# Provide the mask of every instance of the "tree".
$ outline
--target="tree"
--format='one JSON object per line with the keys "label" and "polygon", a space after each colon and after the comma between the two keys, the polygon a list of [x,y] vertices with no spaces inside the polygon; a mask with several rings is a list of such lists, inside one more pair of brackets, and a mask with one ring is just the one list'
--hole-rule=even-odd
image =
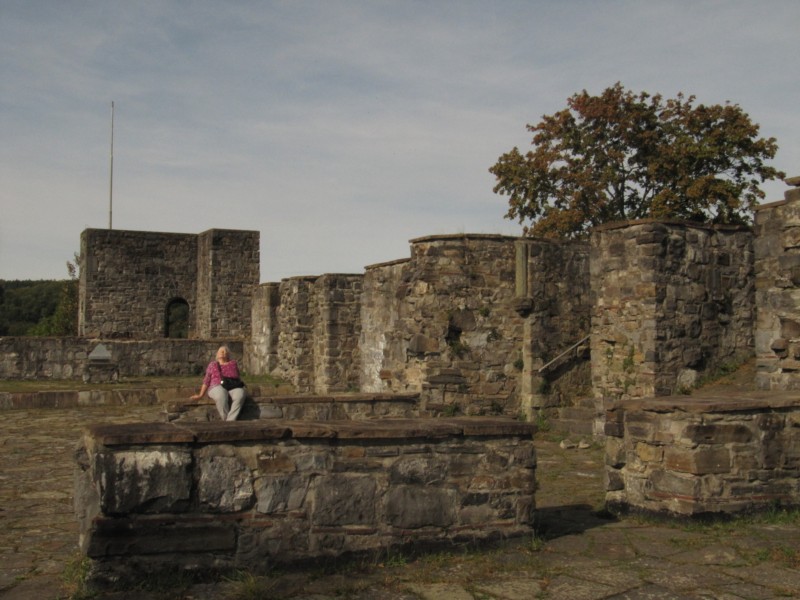
{"label": "tree", "polygon": [[595,97],[584,91],[567,99],[568,108],[547,117],[536,125],[528,125],[534,149],[523,155],[516,147],[502,156],[489,170],[496,178],[495,193],[509,196],[509,209],[505,217],[525,223],[524,234],[548,237],[582,237],[591,227],[607,222],[651,217],[718,223],[750,224],[754,206],[765,196],[758,183],[786,176],[764,163],[778,151],[775,138],[757,138],[759,128],[737,104],[695,105],[695,96],[668,99],[642,92],[637,95],[616,84]]}
{"label": "tree", "polygon": [[78,307],[78,292],[80,261],[80,256],[76,253],[74,257],[74,262],[67,261],[66,265],[70,279],[60,282],[59,299],[54,311],[49,315],[43,318],[34,326],[29,329],[27,334],[34,336],[72,336],[77,335]]}

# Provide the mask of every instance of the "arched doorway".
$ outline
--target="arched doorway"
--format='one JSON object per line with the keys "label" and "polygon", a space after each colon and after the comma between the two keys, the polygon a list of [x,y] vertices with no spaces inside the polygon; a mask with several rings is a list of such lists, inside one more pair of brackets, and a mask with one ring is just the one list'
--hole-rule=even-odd
{"label": "arched doorway", "polygon": [[189,327],[189,304],[184,298],[174,298],[167,304],[165,312],[165,322],[164,335],[168,338],[184,339],[188,337]]}

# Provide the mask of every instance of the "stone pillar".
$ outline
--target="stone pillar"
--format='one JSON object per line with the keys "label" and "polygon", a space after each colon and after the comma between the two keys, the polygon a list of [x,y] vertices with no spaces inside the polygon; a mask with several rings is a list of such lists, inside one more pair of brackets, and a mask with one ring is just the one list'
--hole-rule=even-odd
{"label": "stone pillar", "polygon": [[755,341],[757,362],[756,385],[763,390],[800,390],[800,176],[785,180],[793,188],[784,193],[784,200],[757,207],[755,217],[755,279],[757,315]]}

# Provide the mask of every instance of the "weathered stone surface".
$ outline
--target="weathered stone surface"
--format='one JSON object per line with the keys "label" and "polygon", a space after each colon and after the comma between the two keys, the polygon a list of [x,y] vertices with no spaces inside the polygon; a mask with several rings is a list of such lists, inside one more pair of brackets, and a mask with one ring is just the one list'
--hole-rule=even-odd
{"label": "weathered stone surface", "polygon": [[[194,432],[188,441],[154,445],[145,428],[138,441],[129,428],[127,445],[103,446],[89,434],[77,455],[76,494],[82,547],[111,575],[136,564],[149,571],[175,565],[252,567],[352,552],[374,551],[407,542],[446,543],[529,534],[533,519],[536,457],[529,427],[511,431],[528,431],[528,435],[500,436],[506,419],[485,419],[455,418],[422,420],[415,426],[408,420],[387,420],[365,427],[363,436],[351,437],[353,422],[300,423],[270,420],[260,440],[253,435],[254,427],[245,423],[204,423],[201,427],[169,425],[177,430]],[[154,532],[163,525],[167,534],[185,537],[159,541]],[[273,432],[285,430],[292,434],[275,438]],[[202,542],[204,528],[208,530],[208,545]],[[100,432],[114,436],[113,429]]]}
{"label": "weathered stone surface", "polygon": [[376,521],[377,483],[373,477],[367,476],[353,476],[342,474],[323,477],[316,482],[315,489],[315,500],[312,518],[313,522],[318,525],[374,525]]}
{"label": "weathered stone surface", "polygon": [[763,508],[774,502],[793,504],[800,502],[796,482],[800,477],[800,452],[795,424],[800,413],[800,401],[795,394],[771,393],[759,399],[745,397],[732,399],[694,397],[623,402],[613,414],[622,416],[623,436],[607,439],[606,448],[607,475],[605,480],[608,504],[650,511],[694,515],[709,512],[734,512]]}
{"label": "weathered stone surface", "polygon": [[456,495],[454,490],[416,486],[398,486],[390,490],[386,499],[386,513],[388,522],[393,526],[405,529],[414,529],[428,526],[435,527],[448,527],[456,521]]}
{"label": "weathered stone surface", "polygon": [[118,514],[141,512],[153,513],[183,510],[190,497],[192,485],[190,470],[192,462],[191,454],[188,450],[177,448],[121,451],[97,455],[93,469],[98,473],[103,473],[99,478],[100,509],[105,513]]}
{"label": "weathered stone surface", "polygon": [[230,512],[240,511],[249,508],[254,500],[254,491],[250,471],[241,461],[234,457],[212,456],[197,460],[196,468],[199,473],[198,488],[198,498],[201,504],[209,511]]}
{"label": "weathered stone surface", "polygon": [[694,443],[713,443],[717,444],[734,443],[750,443],[753,439],[753,433],[750,428],[742,424],[693,424],[687,426],[683,435],[689,440]]}
{"label": "weathered stone surface", "polygon": [[209,339],[249,337],[251,330],[251,298],[259,279],[259,232],[252,231],[209,230],[198,235],[102,229],[86,229],[81,234],[81,262],[94,267],[82,271],[80,280],[81,310],[79,317],[79,332],[84,337],[101,337],[151,338],[164,336],[164,315],[170,302],[179,298],[193,309],[187,324],[186,337]]}
{"label": "weathered stone surface", "polygon": [[202,522],[176,524],[172,519],[153,519],[145,520],[100,518],[95,521],[91,542],[86,550],[87,556],[97,559],[117,556],[160,555],[168,553],[191,553],[230,552],[235,548],[236,536],[234,527],[230,524],[221,524],[209,522]]}
{"label": "weathered stone surface", "polygon": [[291,475],[261,477],[255,480],[254,488],[257,500],[256,510],[261,513],[269,514],[278,513],[283,513],[300,509],[304,507],[310,482],[309,477],[301,474],[293,474]]}

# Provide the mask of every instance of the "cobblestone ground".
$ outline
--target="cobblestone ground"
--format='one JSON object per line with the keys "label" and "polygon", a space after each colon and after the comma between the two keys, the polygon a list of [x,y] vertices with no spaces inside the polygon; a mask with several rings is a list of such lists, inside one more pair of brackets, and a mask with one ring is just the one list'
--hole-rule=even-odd
{"label": "cobblestone ground", "polygon": [[[261,578],[242,575],[234,580],[201,585],[158,584],[154,589],[137,589],[90,596],[118,600],[189,600],[279,598],[326,600],[349,598],[358,600],[530,600],[535,598],[573,600],[714,599],[718,600],[800,598],[800,530],[795,519],[786,523],[778,519],[728,526],[705,527],[651,522],[630,518],[619,520],[597,516],[602,503],[602,451],[598,446],[562,448],[557,438],[543,433],[537,443],[539,454],[538,528],[535,537],[511,541],[497,548],[441,553],[413,558],[398,556],[294,572],[275,573]],[[73,451],[85,422],[142,422],[159,420],[156,407],[105,407],[95,408],[12,410],[0,411],[0,598],[5,600],[91,597],[75,590],[74,580],[63,575],[76,560],[77,527],[72,510]]]}

